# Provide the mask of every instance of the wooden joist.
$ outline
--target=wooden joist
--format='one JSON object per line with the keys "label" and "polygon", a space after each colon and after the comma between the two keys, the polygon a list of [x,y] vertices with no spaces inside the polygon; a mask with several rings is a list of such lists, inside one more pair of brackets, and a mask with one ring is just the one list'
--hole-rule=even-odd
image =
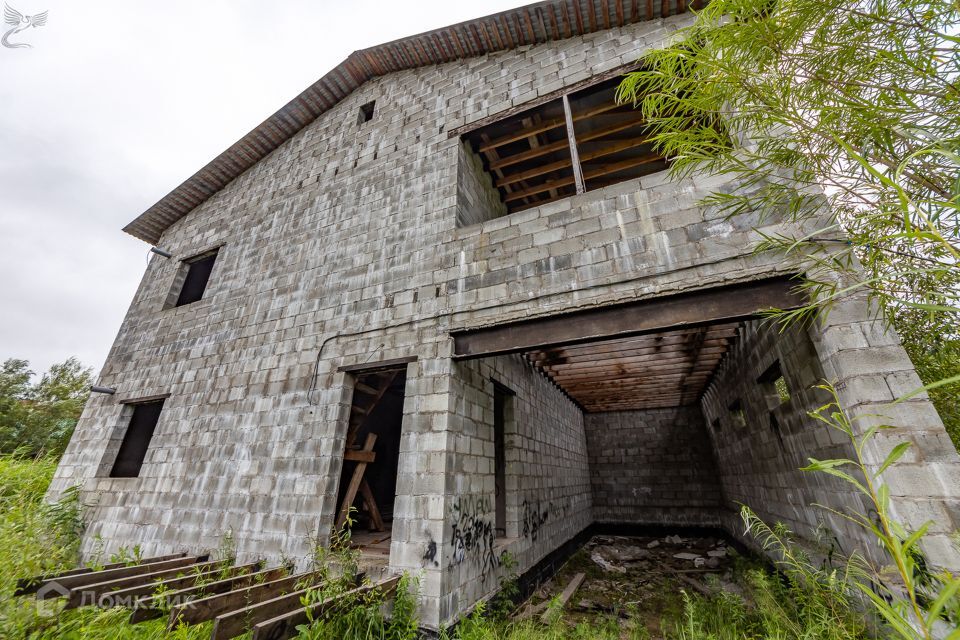
{"label": "wooden joist", "polygon": [[214,620],[214,625],[211,635],[211,640],[226,640],[242,633],[258,623],[295,610],[303,607],[301,600],[308,592],[321,586],[323,581],[318,578],[311,585],[309,579],[305,586],[300,586],[280,595],[220,614]]}
{"label": "wooden joist", "polygon": [[[479,151],[483,152],[521,140],[535,134],[567,125],[565,115],[554,118],[546,119],[533,126],[519,129],[515,132],[490,141],[480,145]],[[606,102],[600,105],[573,115],[573,120],[577,121],[621,108],[625,105],[614,102]]]}
{"label": "wooden joist", "polygon": [[62,596],[62,590],[75,590],[85,586],[125,577],[134,576],[170,569],[174,569],[190,566],[206,560],[208,556],[185,556],[180,558],[136,565],[120,567],[112,569],[78,574],[45,581],[41,585],[38,591],[42,591],[45,585],[55,584],[60,588],[49,590],[41,596],[42,599]]}
{"label": "wooden joist", "polygon": [[250,573],[208,583],[185,588],[170,592],[142,598],[135,604],[130,620],[133,624],[146,620],[163,616],[170,606],[183,602],[188,602],[196,598],[205,597],[209,595],[229,592],[235,588],[248,586],[252,581],[256,580],[258,575],[269,577],[289,570],[285,566],[263,572]]}
{"label": "wooden joist", "polygon": [[[491,170],[501,169],[518,163],[537,158],[550,153],[568,148],[568,140],[565,139],[550,143],[525,151],[501,157],[495,160],[491,160],[488,165]],[[641,119],[628,119],[592,132],[577,135],[577,140],[581,143],[595,140],[644,124]]]}
{"label": "wooden joist", "polygon": [[[297,635],[297,626],[309,623],[311,617],[315,619],[324,613],[340,606],[354,602],[354,598],[373,591],[380,591],[386,599],[394,595],[400,580],[398,576],[378,583],[364,586],[306,607],[300,607],[290,611],[282,613],[272,618],[259,622],[252,627],[253,632],[251,640],[284,640]],[[216,636],[213,640],[219,640]]]}
{"label": "wooden joist", "polygon": [[227,567],[219,563],[210,563],[213,565],[201,571],[192,571],[188,574],[163,580],[146,583],[115,590],[109,593],[114,602],[130,602],[132,606],[152,597],[159,590],[168,593],[227,578],[259,570],[263,563],[256,562],[235,567]]}
{"label": "wooden joist", "polygon": [[[663,160],[663,157],[655,153],[651,153],[637,157],[597,166],[584,173],[584,180],[589,180],[612,173]],[[528,196],[562,186],[570,185],[575,183],[575,177],[552,179],[545,182],[511,194],[504,199],[508,203]]]}
{"label": "wooden joist", "polygon": [[[500,187],[507,184],[511,184],[573,166],[572,158],[566,158],[561,160],[541,165],[515,173],[507,174],[501,179],[495,181],[496,186]],[[592,151],[579,153],[579,158],[582,163],[649,143],[649,136],[640,136],[628,139],[609,141],[606,146]]]}
{"label": "wooden joist", "polygon": [[313,572],[287,576],[288,568],[279,567],[207,585],[202,593],[194,594],[196,598],[170,608],[167,629],[171,631],[181,624],[197,624],[214,619],[220,615],[249,606],[254,603],[279,596],[289,591],[296,590],[298,584],[305,582],[317,583],[321,579],[320,574]]}
{"label": "wooden joist", "polygon": [[[167,579],[187,576],[191,574],[198,577],[206,572],[222,570],[228,566],[231,561],[226,561],[200,562],[194,564],[116,578],[86,585],[72,589],[67,597],[66,609],[90,605],[112,607],[116,599],[112,592],[133,587],[145,587],[150,588],[159,582]],[[103,605],[100,601],[101,596],[109,596]]]}
{"label": "wooden joist", "polygon": [[[42,585],[65,577],[93,573],[95,569],[88,567],[82,567],[74,569],[40,576],[18,579],[13,596],[29,595],[36,592]],[[137,564],[147,564],[185,557],[186,553],[178,553],[141,559]],[[98,571],[131,566],[129,562],[116,562],[103,565]]]}

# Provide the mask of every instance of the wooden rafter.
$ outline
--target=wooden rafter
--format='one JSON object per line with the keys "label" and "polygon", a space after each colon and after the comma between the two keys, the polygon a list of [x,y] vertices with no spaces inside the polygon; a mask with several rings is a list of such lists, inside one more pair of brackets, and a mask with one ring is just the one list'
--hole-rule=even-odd
{"label": "wooden rafter", "polygon": [[[601,165],[584,173],[584,179],[588,180],[612,173],[663,160],[662,156],[653,153],[638,157]],[[575,178],[571,177],[554,180],[549,180],[541,184],[511,194],[505,199],[508,203],[532,194],[544,192],[557,187],[570,185],[575,183]]]}

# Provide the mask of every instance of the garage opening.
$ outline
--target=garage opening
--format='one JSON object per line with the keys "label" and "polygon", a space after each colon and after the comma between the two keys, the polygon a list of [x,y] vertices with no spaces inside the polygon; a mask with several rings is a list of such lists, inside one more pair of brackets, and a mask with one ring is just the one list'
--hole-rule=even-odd
{"label": "garage opening", "polygon": [[388,562],[396,492],[406,375],[405,366],[353,373],[354,390],[338,493],[336,527],[337,531],[349,525],[352,543],[366,555],[381,556],[384,563]]}
{"label": "garage opening", "polygon": [[[814,501],[804,494],[808,480],[797,470],[805,463],[796,451],[816,452],[819,446],[807,412],[823,402],[812,389],[824,374],[809,337],[801,327],[783,330],[761,318],[765,309],[797,307],[803,300],[788,279],[768,279],[452,333],[456,358],[497,358],[517,353],[581,409],[591,489],[591,515],[596,524],[718,528],[740,532],[739,504],[748,504],[769,518],[808,528],[807,505]],[[528,406],[542,406],[542,400],[521,397]]]}

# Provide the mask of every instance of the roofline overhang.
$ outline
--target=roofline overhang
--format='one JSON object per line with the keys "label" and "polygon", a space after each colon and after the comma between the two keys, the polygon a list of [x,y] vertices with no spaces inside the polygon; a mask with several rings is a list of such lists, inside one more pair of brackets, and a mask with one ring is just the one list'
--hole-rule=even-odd
{"label": "roofline overhang", "polygon": [[124,227],[123,231],[149,243],[156,245],[164,231],[341,101],[370,79],[399,71],[438,64],[591,33],[629,24],[666,17],[687,11],[685,0],[647,1],[641,11],[639,0],[600,0],[599,11],[592,0],[547,0],[403,38],[351,53],[347,58]]}

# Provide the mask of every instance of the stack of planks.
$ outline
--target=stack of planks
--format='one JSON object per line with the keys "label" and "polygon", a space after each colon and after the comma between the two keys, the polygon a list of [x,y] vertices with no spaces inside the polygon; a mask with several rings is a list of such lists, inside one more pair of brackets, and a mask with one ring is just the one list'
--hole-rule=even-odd
{"label": "stack of planks", "polygon": [[166,616],[168,632],[181,625],[192,625],[213,621],[211,640],[226,640],[250,631],[252,640],[291,638],[297,634],[296,627],[323,613],[368,592],[379,591],[388,599],[395,593],[399,578],[393,577],[371,584],[363,584],[363,575],[354,577],[354,589],[306,606],[302,602],[307,593],[323,585],[321,572],[292,573],[288,566],[265,569],[262,561],[233,567],[231,560],[210,561],[209,556],[180,553],[143,559],[137,564],[113,563],[96,570],[84,568],[18,580],[16,596],[35,594],[38,599],[65,598],[65,610],[82,606],[123,607],[131,610],[131,624]]}

